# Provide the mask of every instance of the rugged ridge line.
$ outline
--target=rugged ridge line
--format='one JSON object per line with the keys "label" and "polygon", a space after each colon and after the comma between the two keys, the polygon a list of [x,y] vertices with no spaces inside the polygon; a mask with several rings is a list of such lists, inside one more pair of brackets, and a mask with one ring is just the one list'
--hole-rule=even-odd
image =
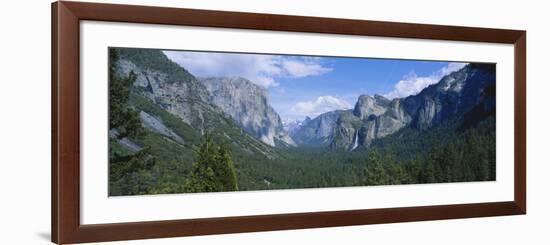
{"label": "rugged ridge line", "polygon": [[[133,86],[139,94],[145,97],[163,109],[199,131],[208,130],[211,125],[222,118],[227,118],[233,121],[235,125],[252,137],[270,146],[294,146],[295,144],[284,129],[279,116],[275,110],[269,105],[267,90],[243,78],[218,78],[198,79],[182,67],[169,59],[159,50],[136,49],[130,48],[116,48],[119,57],[116,65],[118,74],[128,75],[131,71],[137,76]],[[150,126],[151,120],[142,113],[142,119],[146,126]]]}
{"label": "rugged ridge line", "polygon": [[390,135],[405,127],[411,127],[419,129],[428,129],[451,117],[465,113],[478,104],[486,104],[485,110],[494,110],[494,96],[488,96],[487,89],[494,88],[496,79],[494,71],[494,65],[488,64],[469,64],[463,68],[444,77],[437,83],[429,86],[416,95],[390,100],[380,95],[370,96],[361,94],[353,110],[327,112],[311,120],[302,123],[302,126],[294,131],[291,136],[298,144],[316,146],[328,146],[332,148],[353,150],[360,146],[368,147],[374,140]]}

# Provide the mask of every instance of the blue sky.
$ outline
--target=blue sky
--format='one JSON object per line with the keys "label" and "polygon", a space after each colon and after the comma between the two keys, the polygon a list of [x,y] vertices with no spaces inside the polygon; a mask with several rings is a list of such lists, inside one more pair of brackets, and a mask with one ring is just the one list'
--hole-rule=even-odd
{"label": "blue sky", "polygon": [[425,87],[437,82],[445,75],[463,67],[467,63],[379,59],[331,57],[297,56],[202,52],[174,51],[163,52],[172,60],[198,77],[219,76],[241,76],[267,89],[270,97],[270,103],[280,115],[283,120],[302,120],[307,116],[314,117],[322,113],[338,109],[349,109],[353,107],[358,97],[363,94],[373,95],[378,94],[391,98],[404,97],[417,93]]}

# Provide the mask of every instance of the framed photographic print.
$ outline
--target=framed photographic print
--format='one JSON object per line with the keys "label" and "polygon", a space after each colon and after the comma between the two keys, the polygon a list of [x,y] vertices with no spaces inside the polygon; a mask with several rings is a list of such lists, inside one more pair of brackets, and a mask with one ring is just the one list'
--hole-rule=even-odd
{"label": "framed photographic print", "polygon": [[525,132],[526,31],[262,14],[60,1],[52,4],[52,241],[58,244],[355,225],[525,214]]}

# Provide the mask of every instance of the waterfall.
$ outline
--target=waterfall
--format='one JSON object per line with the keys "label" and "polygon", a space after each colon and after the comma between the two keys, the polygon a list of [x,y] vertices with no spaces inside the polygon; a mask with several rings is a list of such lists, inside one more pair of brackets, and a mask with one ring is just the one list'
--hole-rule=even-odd
{"label": "waterfall", "polygon": [[358,131],[356,131],[355,136],[354,143],[350,151],[353,151],[354,150],[359,146],[358,141]]}

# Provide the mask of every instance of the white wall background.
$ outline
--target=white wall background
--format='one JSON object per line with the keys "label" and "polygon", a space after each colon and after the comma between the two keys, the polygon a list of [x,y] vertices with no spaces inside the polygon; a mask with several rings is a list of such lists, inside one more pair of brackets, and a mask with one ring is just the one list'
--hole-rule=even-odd
{"label": "white wall background", "polygon": [[[545,1],[523,1],[510,3],[502,1],[476,1],[464,0],[455,2],[391,0],[373,1],[266,0],[262,1],[232,0],[190,0],[186,1],[164,0],[96,1],[101,2],[126,3],[223,10],[273,13],[363,19],[519,29],[527,29],[528,121],[527,125],[528,163],[528,215],[519,216],[454,220],[285,231],[120,242],[115,244],[283,244],[421,244],[549,244],[548,221],[550,217],[550,177],[550,167],[546,141],[550,136],[547,128],[550,84],[546,67],[550,49],[550,31],[546,22],[550,21]],[[0,244],[49,244],[50,218],[50,0],[34,0],[29,1],[9,1],[4,3],[0,17],[1,33],[0,44],[0,166],[0,184],[3,193],[0,204]]]}

